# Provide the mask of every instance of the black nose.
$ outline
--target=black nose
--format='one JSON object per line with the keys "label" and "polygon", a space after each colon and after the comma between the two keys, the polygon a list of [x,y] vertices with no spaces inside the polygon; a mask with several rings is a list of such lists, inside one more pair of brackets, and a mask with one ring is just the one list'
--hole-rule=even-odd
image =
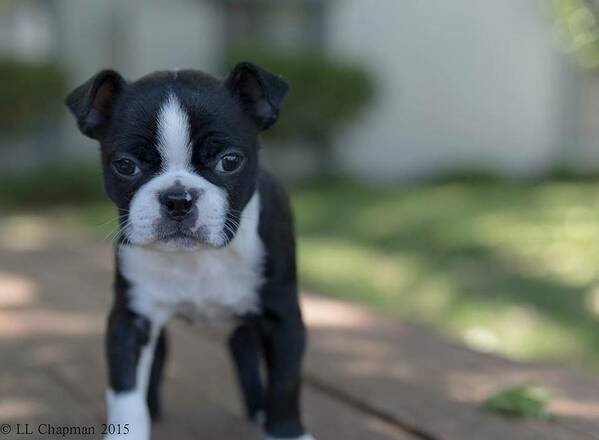
{"label": "black nose", "polygon": [[164,207],[168,217],[174,220],[182,220],[186,218],[192,209],[194,201],[192,195],[185,191],[177,191],[173,192],[169,192],[165,193],[160,196],[160,201]]}

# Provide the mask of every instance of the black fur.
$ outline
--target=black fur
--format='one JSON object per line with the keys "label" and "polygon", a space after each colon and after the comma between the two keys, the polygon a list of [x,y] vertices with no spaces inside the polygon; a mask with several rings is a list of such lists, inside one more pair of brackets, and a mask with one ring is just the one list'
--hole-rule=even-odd
{"label": "black fur", "polygon": [[[292,438],[304,434],[299,408],[301,364],[305,346],[305,331],[299,304],[296,275],[295,246],[292,216],[286,194],[276,181],[258,166],[258,133],[274,124],[279,114],[279,108],[287,91],[287,85],[277,76],[250,63],[240,63],[225,80],[221,81],[198,71],[158,72],[129,84],[115,71],[104,70],[73,91],[65,102],[75,116],[82,132],[100,142],[105,190],[118,209],[123,225],[131,200],[139,188],[159,173],[161,158],[155,146],[157,127],[156,116],[168,93],[175,93],[189,117],[193,147],[192,164],[201,176],[227,191],[230,209],[227,215],[231,220],[228,239],[233,239],[240,214],[256,190],[260,195],[259,234],[265,248],[264,283],[259,293],[262,313],[256,316],[243,317],[230,339],[231,354],[235,363],[248,416],[254,419],[261,410],[266,412],[265,430],[271,437]],[[147,319],[130,310],[128,300],[129,283],[121,274],[117,257],[114,304],[110,314],[106,342],[110,385],[117,393],[135,388],[135,371],[141,349],[148,342],[150,327]],[[158,340],[150,377],[148,403],[153,419],[160,415],[160,385],[166,354],[166,336],[163,332]],[[233,176],[222,176],[211,171],[216,157],[231,146],[241,151],[246,159],[243,169]],[[141,174],[134,179],[127,179],[114,173],[113,164],[114,157],[131,158],[141,169]],[[263,357],[267,373],[267,386],[263,385],[260,375],[260,361]]]}
{"label": "black fur", "polygon": [[272,436],[283,438],[300,436],[303,432],[299,408],[300,397],[301,365],[306,342],[305,331],[299,304],[296,275],[295,244],[292,215],[286,193],[267,172],[262,172],[259,176],[259,185],[262,204],[259,227],[259,233],[266,248],[266,258],[264,269],[266,281],[261,290],[263,315],[259,321],[259,326],[268,374],[269,384],[266,399],[266,429]]}
{"label": "black fur", "polygon": [[260,130],[266,130],[275,123],[278,118],[279,108],[288,90],[287,84],[275,75],[250,63],[240,63],[233,70],[226,81],[227,88],[233,91],[238,97],[245,112],[250,115],[257,125]]}
{"label": "black fur", "polygon": [[260,337],[256,321],[249,321],[239,326],[232,334],[229,341],[229,347],[236,369],[237,376],[241,389],[246,409],[246,413],[249,419],[257,421],[260,414],[265,408],[265,398],[263,382],[260,372],[260,360],[262,352]]}
{"label": "black fur", "polygon": [[156,420],[161,417],[162,413],[160,394],[161,387],[164,370],[164,366],[168,352],[168,348],[166,328],[163,328],[157,341],[152,365],[150,373],[147,399],[149,411],[152,420]]}

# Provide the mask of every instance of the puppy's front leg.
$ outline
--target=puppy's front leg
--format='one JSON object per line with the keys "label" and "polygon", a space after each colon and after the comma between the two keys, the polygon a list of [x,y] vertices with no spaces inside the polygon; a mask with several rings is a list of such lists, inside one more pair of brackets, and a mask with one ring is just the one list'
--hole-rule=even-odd
{"label": "puppy's front leg", "polygon": [[146,399],[149,377],[156,341],[163,323],[138,314],[126,308],[117,306],[110,312],[106,342],[110,387],[107,393],[107,410],[108,416],[106,432],[106,439],[148,440],[150,436],[150,417]]}
{"label": "puppy's front leg", "polygon": [[266,421],[265,425],[266,435],[265,440],[314,440],[312,436],[305,433],[300,413],[301,375],[302,360],[305,347],[305,330],[299,310],[299,306],[295,305],[298,312],[277,316],[275,311],[269,318],[265,318],[262,334],[268,374],[268,388],[266,402]]}

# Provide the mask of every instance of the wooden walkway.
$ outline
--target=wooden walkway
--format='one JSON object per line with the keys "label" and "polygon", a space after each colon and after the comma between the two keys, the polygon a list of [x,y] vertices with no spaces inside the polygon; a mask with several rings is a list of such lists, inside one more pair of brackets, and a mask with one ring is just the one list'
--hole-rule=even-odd
{"label": "wooden walkway", "polygon": [[[337,301],[305,295],[305,312],[310,329],[310,348],[306,364],[305,422],[319,440],[388,440],[445,439],[450,440],[537,439],[599,440],[599,379],[565,372],[557,368],[516,362],[474,352],[419,327],[400,324]],[[94,426],[98,433],[104,416],[105,370],[102,339],[105,315],[110,303],[111,253],[109,246],[86,241],[74,245],[50,238],[25,246],[0,233],[0,423],[9,423],[14,431],[0,438],[64,438],[59,435],[15,435],[16,423],[27,423],[34,432],[41,423],[57,426]],[[223,342],[196,328],[177,322],[170,326],[172,339],[171,354],[165,385],[165,419],[154,427],[154,439],[203,440],[260,439],[258,430],[243,419],[231,368]],[[530,381],[550,387],[558,393],[553,409],[559,416],[556,421],[514,420],[479,411],[479,401],[497,387]],[[65,438],[96,438],[100,436],[75,436]]]}

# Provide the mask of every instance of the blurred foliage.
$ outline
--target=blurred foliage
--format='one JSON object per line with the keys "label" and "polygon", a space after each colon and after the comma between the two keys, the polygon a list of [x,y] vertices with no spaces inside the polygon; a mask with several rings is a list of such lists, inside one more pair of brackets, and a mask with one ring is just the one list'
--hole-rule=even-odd
{"label": "blurred foliage", "polygon": [[281,138],[300,138],[318,141],[329,138],[342,127],[353,120],[374,97],[374,85],[368,73],[363,69],[353,64],[335,61],[317,53],[301,52],[282,52],[251,47],[239,47],[230,50],[226,58],[226,65],[229,71],[237,62],[247,60],[258,64],[283,77],[290,84],[290,90],[281,111],[282,117],[266,135]]}
{"label": "blurred foliage", "polygon": [[598,21],[599,11],[596,3],[590,0],[554,0],[553,3],[556,20],[556,29],[560,38],[566,47],[576,58],[579,64],[584,68],[595,69],[599,67],[599,23]]}
{"label": "blurred foliage", "polygon": [[485,410],[515,417],[529,417],[547,419],[554,417],[547,408],[550,398],[550,394],[547,389],[530,386],[514,386],[497,392],[488,398],[482,403]]}
{"label": "blurred foliage", "polygon": [[11,208],[41,209],[58,205],[86,203],[96,203],[101,200],[105,200],[102,184],[100,168],[96,162],[92,164],[85,163],[77,164],[71,163],[67,166],[60,164],[50,164],[37,171],[26,173],[12,173],[0,179],[0,206]]}
{"label": "blurred foliage", "polygon": [[0,60],[0,118],[0,132],[6,134],[30,129],[43,120],[53,116],[53,112],[62,101],[66,92],[66,77],[64,72],[57,64],[49,62],[31,63],[6,58]]}

